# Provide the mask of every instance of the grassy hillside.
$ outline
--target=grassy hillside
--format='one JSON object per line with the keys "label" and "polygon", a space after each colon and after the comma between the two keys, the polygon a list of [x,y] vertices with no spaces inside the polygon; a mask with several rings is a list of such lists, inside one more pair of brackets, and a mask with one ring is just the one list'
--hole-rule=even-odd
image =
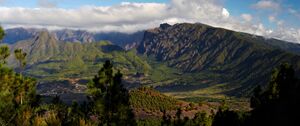
{"label": "grassy hillside", "polygon": [[138,109],[142,109],[151,111],[156,110],[176,110],[179,104],[179,101],[171,97],[166,96],[157,91],[154,90],[150,88],[143,87],[135,90],[130,91],[130,103],[132,106],[132,108]]}
{"label": "grassy hillside", "polygon": [[[111,60],[116,65],[116,69],[120,70],[127,74],[132,74],[138,72],[145,73],[150,67],[147,63],[140,58],[132,51],[124,51],[121,47],[114,45],[107,41],[103,41],[91,43],[87,43],[81,44],[82,43],[61,42],[57,41],[54,36],[53,36],[47,32],[42,32],[35,39],[18,42],[18,43],[12,46],[13,47],[12,51],[18,48],[22,48],[28,54],[27,61],[27,66],[25,70],[25,74],[44,80],[54,80],[68,78],[78,78],[85,79],[93,77],[98,69],[95,69],[101,67],[103,62],[107,60]],[[10,58],[10,64],[17,65],[12,55]]]}

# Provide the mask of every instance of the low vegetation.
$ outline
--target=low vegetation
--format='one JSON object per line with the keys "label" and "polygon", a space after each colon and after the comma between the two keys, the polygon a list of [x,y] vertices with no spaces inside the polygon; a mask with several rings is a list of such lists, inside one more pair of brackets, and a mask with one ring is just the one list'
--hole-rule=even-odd
{"label": "low vegetation", "polygon": [[132,107],[133,108],[138,109],[142,109],[150,111],[159,110],[175,110],[178,106],[179,101],[171,97],[166,96],[157,91],[153,90],[155,89],[144,87],[130,91],[130,103]]}

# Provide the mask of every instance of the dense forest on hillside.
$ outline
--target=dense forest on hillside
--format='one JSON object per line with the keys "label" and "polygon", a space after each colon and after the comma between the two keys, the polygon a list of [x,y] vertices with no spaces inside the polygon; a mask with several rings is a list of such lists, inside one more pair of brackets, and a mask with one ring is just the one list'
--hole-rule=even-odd
{"label": "dense forest on hillside", "polygon": [[[168,96],[164,95],[150,87],[143,87],[131,90],[126,89],[122,81],[123,74],[119,70],[115,68],[111,61],[106,60],[101,67],[93,69],[100,69],[97,73],[87,84],[87,101],[83,103],[74,102],[70,105],[64,104],[58,96],[52,98],[50,103],[44,103],[42,97],[36,93],[36,87],[37,83],[36,79],[24,75],[23,71],[29,61],[26,61],[27,53],[20,49],[15,49],[11,55],[9,46],[0,46],[0,125],[37,126],[58,126],[62,125],[79,126],[83,126],[102,125],[111,126],[115,125],[120,126],[151,125],[174,126],[240,126],[249,126],[270,125],[274,126],[291,125],[300,125],[298,120],[300,93],[300,88],[299,79],[295,77],[295,72],[292,65],[285,63],[281,64],[278,68],[273,70],[270,82],[265,87],[257,86],[253,92],[250,100],[252,109],[249,111],[236,111],[231,109],[225,101],[218,106],[210,106],[205,103],[191,103],[178,100]],[[10,55],[15,56],[18,66],[16,71],[8,66],[7,60]],[[0,27],[0,40],[5,34]],[[155,116],[147,116],[151,114]]]}

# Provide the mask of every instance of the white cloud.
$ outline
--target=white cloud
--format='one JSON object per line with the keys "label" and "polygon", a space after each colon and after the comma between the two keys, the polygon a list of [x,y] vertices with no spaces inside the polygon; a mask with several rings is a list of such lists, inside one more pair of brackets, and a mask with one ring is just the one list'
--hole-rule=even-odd
{"label": "white cloud", "polygon": [[288,12],[292,14],[296,14],[297,12],[297,11],[291,8],[288,8]]}
{"label": "white cloud", "polygon": [[[190,0],[188,3],[184,0],[172,0],[170,4],[154,3],[131,3],[125,2],[119,5],[106,7],[90,6],[86,6],[76,9],[48,8],[26,8],[16,7],[10,8],[4,7],[0,7],[0,22],[5,26],[10,27],[19,26],[54,27],[84,29],[102,31],[117,31],[128,32],[155,27],[164,22],[175,23],[174,20],[181,22],[196,22],[201,20],[205,23],[208,23],[212,20],[217,20],[224,17],[223,7],[215,5],[212,1],[200,0]],[[225,16],[230,16],[227,12]]]}
{"label": "white cloud", "polygon": [[222,15],[226,18],[227,18],[231,15],[230,14],[226,8],[223,8],[222,11]]}
{"label": "white cloud", "polygon": [[288,12],[293,15],[300,19],[300,14],[297,10],[290,8],[288,8]]}
{"label": "white cloud", "polygon": [[251,23],[253,17],[249,14],[241,14],[244,21],[240,21],[240,17],[234,17],[230,15],[230,12],[215,0],[171,0],[169,4],[159,3],[138,3],[124,2],[119,5],[111,6],[85,6],[75,9],[49,8],[28,8],[16,7],[10,8],[4,7],[0,7],[0,22],[5,28],[18,27],[32,27],[54,29],[60,29],[64,28],[106,32],[112,31],[127,32],[134,32],[138,30],[143,30],[159,26],[159,24],[166,22],[172,24],[186,22],[192,23],[199,22],[217,27],[220,27],[252,34],[268,36],[290,41],[296,41],[300,42],[300,32],[283,32],[291,29],[287,28],[281,28],[278,35],[276,29],[268,29],[258,22],[256,23]]}
{"label": "white cloud", "polygon": [[37,0],[37,3],[39,7],[48,8],[53,8],[57,6],[57,1],[51,0]]}
{"label": "white cloud", "polygon": [[280,8],[280,4],[277,2],[273,0],[261,0],[257,2],[257,3],[253,5],[252,4],[253,8],[257,9],[272,10],[279,10]]}
{"label": "white cloud", "polygon": [[276,21],[276,20],[275,16],[269,16],[268,18],[271,23],[272,21],[272,23]]}
{"label": "white cloud", "polygon": [[[123,4],[118,6],[110,7],[101,7],[87,6],[76,9],[45,8],[36,8],[32,9],[26,8],[20,8],[16,7],[14,8],[10,8],[0,7],[1,14],[0,15],[0,22],[4,25],[14,26],[16,25],[31,26],[58,27],[67,28],[90,29],[97,29],[105,31],[110,30],[109,27],[113,30],[130,31],[138,29],[124,29],[124,27],[128,27],[128,25],[133,25],[152,22],[156,20],[163,20],[166,16],[163,11],[166,11],[166,5],[162,4],[151,4],[153,3],[145,4],[141,4],[133,3],[127,5]],[[116,29],[117,26],[121,29]]]}
{"label": "white cloud", "polygon": [[269,36],[276,38],[279,38],[283,40],[289,40],[287,41],[298,42],[299,44],[300,40],[300,29],[290,28],[286,28],[282,27],[277,29],[275,29],[277,30],[268,35]]}
{"label": "white cloud", "polygon": [[248,22],[252,21],[252,15],[248,14],[243,14],[241,15],[242,19],[243,19]]}
{"label": "white cloud", "polygon": [[279,20],[275,17],[277,16],[270,15],[268,18],[269,22],[272,23],[276,23],[277,26],[281,26],[285,23],[284,22],[283,20]]}
{"label": "white cloud", "polygon": [[279,20],[278,22],[277,20],[277,25],[280,26],[281,26],[285,23],[284,22],[283,20]]}

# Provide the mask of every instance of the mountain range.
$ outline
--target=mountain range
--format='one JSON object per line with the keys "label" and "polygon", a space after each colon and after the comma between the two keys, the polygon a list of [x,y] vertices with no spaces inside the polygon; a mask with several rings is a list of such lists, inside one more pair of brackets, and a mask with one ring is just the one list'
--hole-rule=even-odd
{"label": "mountain range", "polygon": [[[186,23],[182,24],[176,24],[172,26],[167,24],[163,24],[158,28],[152,29],[145,32],[144,38],[138,48],[137,47],[138,52],[149,57],[154,57],[157,61],[166,63],[170,67],[175,67],[187,73],[196,73],[200,72],[205,73],[209,73],[215,75],[220,75],[218,78],[219,83],[226,83],[224,88],[233,88],[226,93],[237,95],[237,94],[241,94],[241,95],[255,87],[257,85],[264,85],[269,81],[272,70],[282,63],[287,62],[293,65],[298,71],[300,67],[300,57],[297,55],[299,50],[299,45],[273,39],[266,39],[260,36],[254,36],[249,34],[231,31],[226,29],[216,28],[202,24],[191,24]],[[200,83],[199,82],[192,86],[197,87]],[[294,48],[294,50],[290,50],[290,48]]]}
{"label": "mountain range", "polygon": [[134,47],[141,41],[143,37],[144,31],[140,31],[132,33],[111,32],[106,33],[102,32],[92,32],[81,30],[69,30],[71,29],[55,30],[49,31],[45,29],[41,29],[27,28],[29,29],[23,28],[14,28],[10,29],[6,29],[5,32],[6,34],[3,40],[4,43],[14,44],[20,41],[25,40],[31,39],[39,35],[39,32],[47,31],[57,39],[57,41],[66,42],[72,42],[87,43],[96,42],[102,40],[104,40],[112,42],[112,43],[128,49]]}
{"label": "mountain range", "polygon": [[[248,96],[251,91],[258,85],[266,86],[269,80],[272,70],[277,67],[282,63],[287,62],[293,65],[295,69],[299,72],[300,64],[300,45],[274,39],[267,39],[263,37],[209,26],[204,24],[197,23],[195,24],[184,23],[175,25],[163,24],[156,28],[130,34],[120,33],[93,33],[85,31],[66,30],[54,31],[49,31],[41,29],[29,29],[19,28],[6,30],[6,35],[4,42],[9,44],[12,49],[22,48],[28,55],[27,60],[28,64],[24,73],[42,80],[40,82],[47,81],[70,79],[89,79],[93,77],[102,63],[106,60],[112,60],[119,70],[125,74],[125,79],[129,87],[152,86],[164,93],[181,98],[190,97],[209,97],[236,96]],[[10,64],[16,64],[13,57],[10,57]]]}

